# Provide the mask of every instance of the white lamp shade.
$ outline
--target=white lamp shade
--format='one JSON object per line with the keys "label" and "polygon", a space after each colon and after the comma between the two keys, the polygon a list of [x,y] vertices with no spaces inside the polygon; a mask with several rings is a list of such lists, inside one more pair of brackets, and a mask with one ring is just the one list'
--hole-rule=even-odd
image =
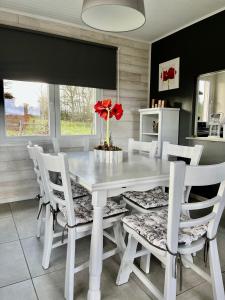
{"label": "white lamp shade", "polygon": [[144,25],[145,21],[145,17],[144,0],[84,0],[83,4],[82,13],[82,19],[84,23],[93,28],[100,30],[112,32],[124,32],[134,30],[139,28]]}

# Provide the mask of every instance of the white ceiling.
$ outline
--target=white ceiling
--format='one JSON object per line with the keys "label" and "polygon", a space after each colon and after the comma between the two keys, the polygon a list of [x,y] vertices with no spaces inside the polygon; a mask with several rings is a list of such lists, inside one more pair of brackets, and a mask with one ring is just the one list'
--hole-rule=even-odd
{"label": "white ceiling", "polygon": [[[175,30],[199,19],[218,10],[225,9],[225,0],[145,0],[146,15],[147,19],[146,23],[142,28],[135,31],[122,34],[132,38],[151,41],[167,34]],[[83,25],[80,17],[83,0],[0,0],[0,8],[4,9],[15,10],[24,13],[67,22],[79,25]]]}

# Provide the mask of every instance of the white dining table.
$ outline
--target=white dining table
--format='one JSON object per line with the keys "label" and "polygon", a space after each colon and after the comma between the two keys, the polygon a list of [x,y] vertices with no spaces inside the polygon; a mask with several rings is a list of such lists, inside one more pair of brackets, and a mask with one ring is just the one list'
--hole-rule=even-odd
{"label": "white dining table", "polygon": [[122,162],[117,164],[108,164],[99,162],[95,157],[93,152],[73,152],[68,154],[69,169],[72,176],[82,185],[89,190],[92,195],[93,213],[93,225],[91,239],[89,274],[89,287],[87,299],[90,300],[101,300],[101,280],[102,266],[103,244],[103,217],[104,209],[108,197],[117,196],[126,191],[134,190],[138,191],[142,191],[159,186],[168,186],[169,180],[169,162],[158,158],[151,159],[147,156],[140,154],[129,154],[124,152]]}

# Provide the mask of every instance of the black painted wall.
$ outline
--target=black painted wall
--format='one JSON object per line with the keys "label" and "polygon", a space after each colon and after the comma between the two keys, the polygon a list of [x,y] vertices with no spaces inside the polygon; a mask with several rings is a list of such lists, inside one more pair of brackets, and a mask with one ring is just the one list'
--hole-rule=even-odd
{"label": "black painted wall", "polygon": [[[198,76],[205,73],[225,69],[225,11],[224,11],[217,14],[192,25],[175,33],[152,44],[151,71],[151,90],[150,99],[164,99],[168,100],[171,106],[181,107],[179,141],[181,144],[185,144],[185,137],[190,136],[193,132],[193,127],[195,103],[195,90]],[[158,92],[159,64],[176,57],[180,57],[180,88],[168,91]]]}

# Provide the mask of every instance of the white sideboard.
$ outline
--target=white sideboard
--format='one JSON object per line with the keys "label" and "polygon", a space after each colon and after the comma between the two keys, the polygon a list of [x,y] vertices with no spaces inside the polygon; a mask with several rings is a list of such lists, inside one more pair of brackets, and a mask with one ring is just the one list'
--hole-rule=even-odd
{"label": "white sideboard", "polygon": [[[178,144],[179,122],[179,108],[149,108],[147,109],[139,109],[140,115],[140,140],[148,142],[153,141],[158,141],[158,149],[157,156],[161,156],[162,146],[163,141],[167,141],[174,144]],[[158,122],[158,132],[153,130],[153,122]]]}

